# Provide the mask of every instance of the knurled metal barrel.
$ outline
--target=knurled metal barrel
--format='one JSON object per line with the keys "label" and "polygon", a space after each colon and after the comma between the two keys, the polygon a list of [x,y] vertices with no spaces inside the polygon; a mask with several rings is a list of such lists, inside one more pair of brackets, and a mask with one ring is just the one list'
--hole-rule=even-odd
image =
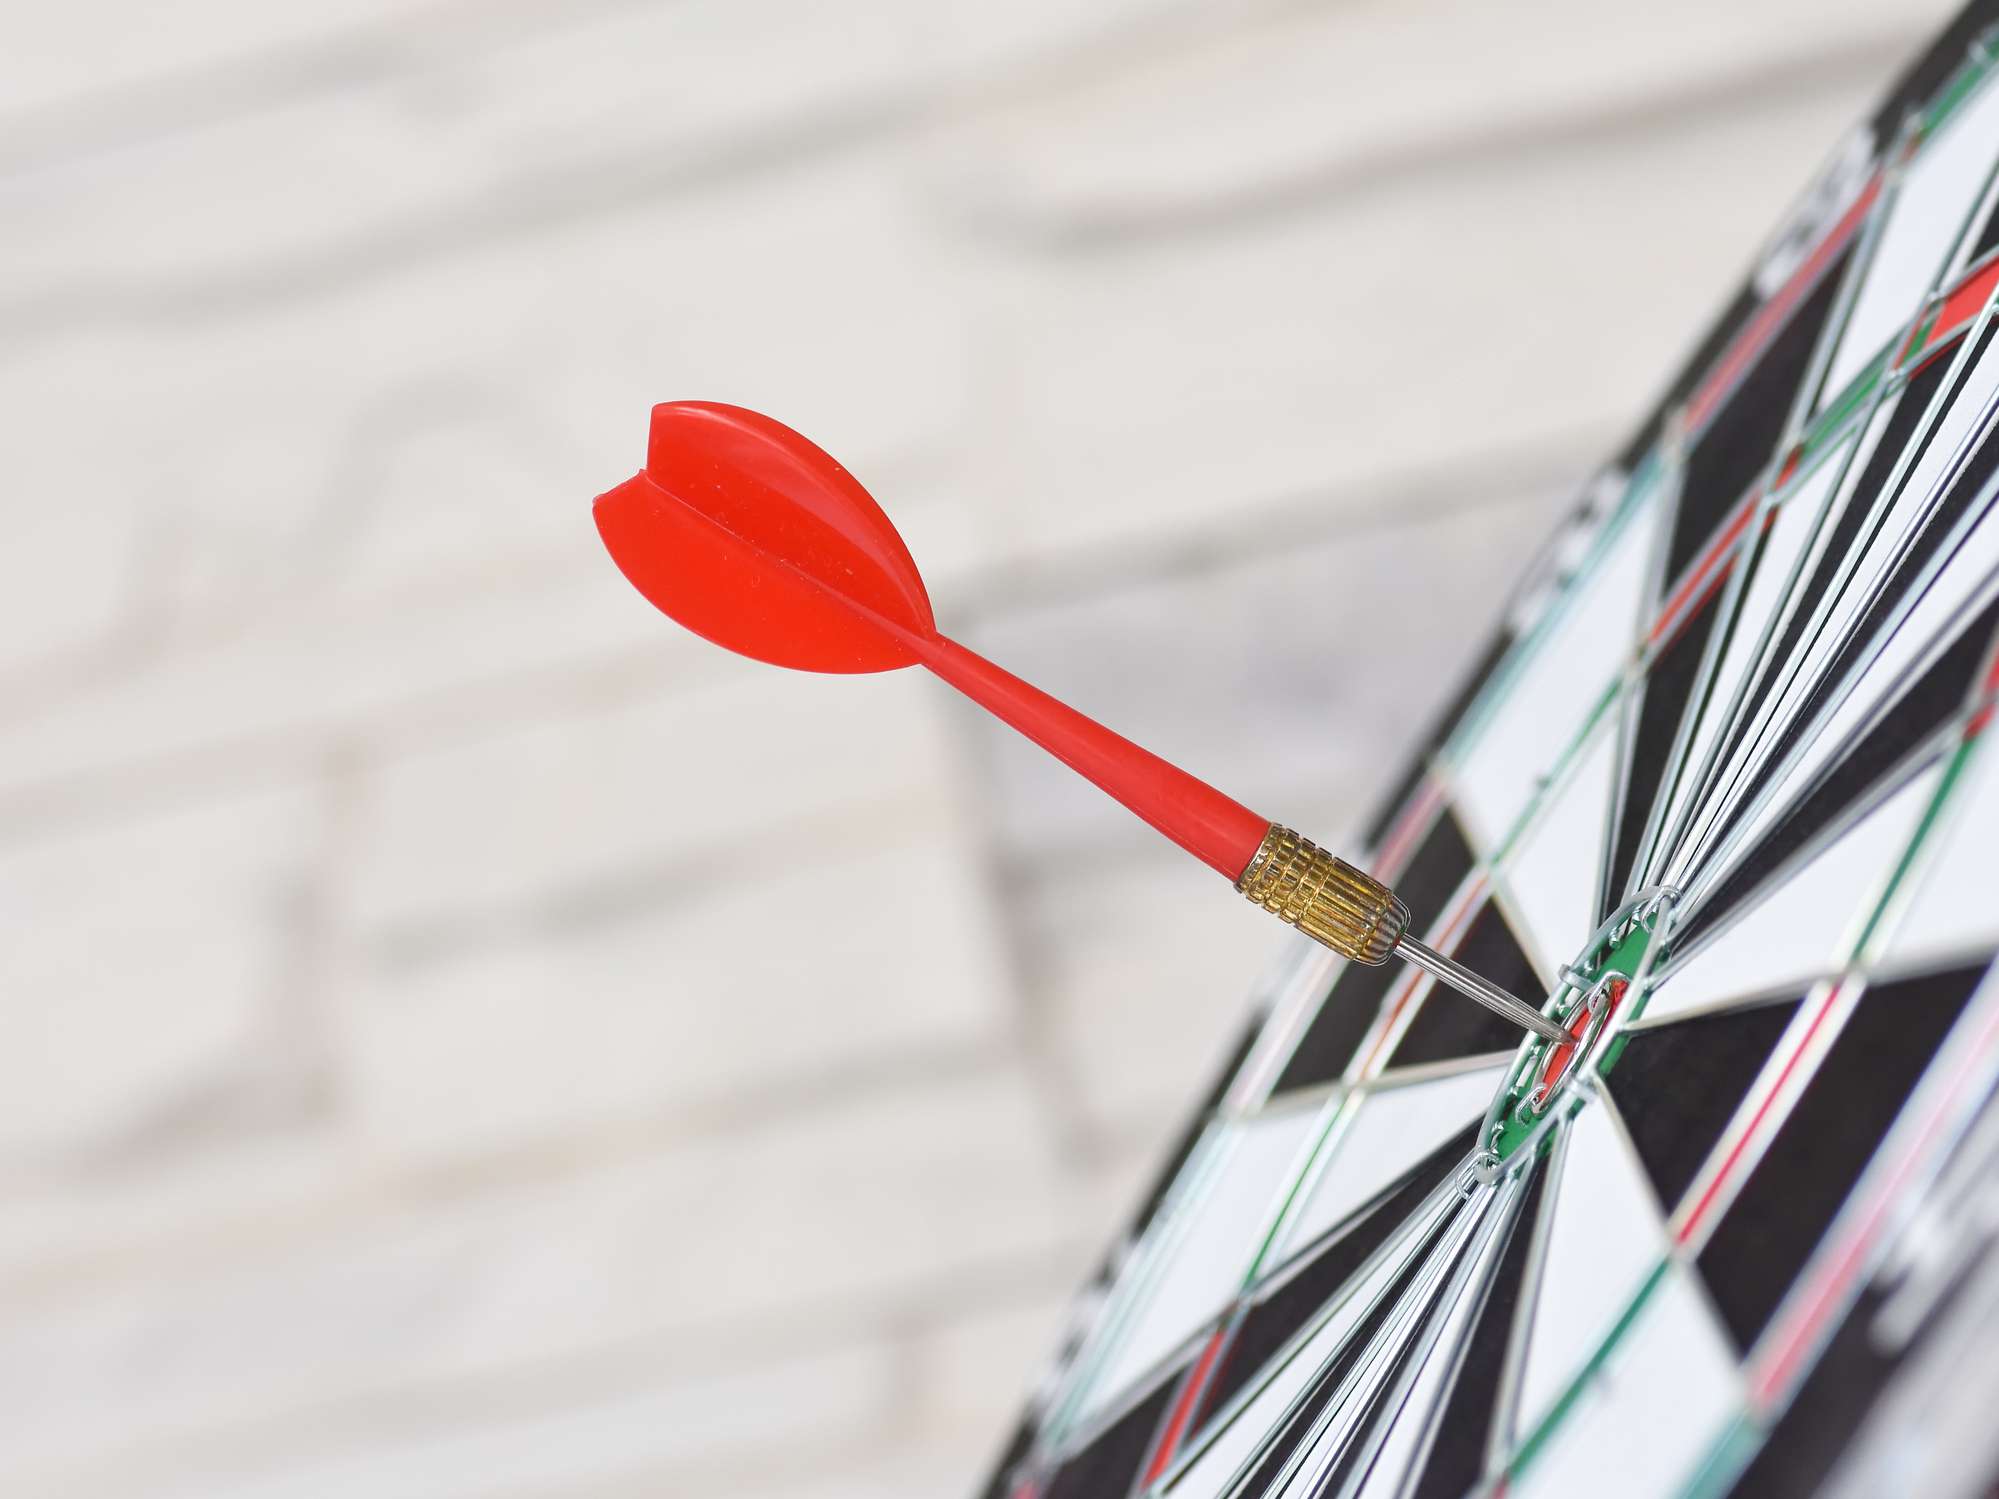
{"label": "knurled metal barrel", "polygon": [[1253,903],[1349,959],[1372,966],[1386,962],[1409,925],[1409,910],[1386,885],[1321,849],[1291,829],[1273,823],[1258,850],[1236,882],[1236,888]]}

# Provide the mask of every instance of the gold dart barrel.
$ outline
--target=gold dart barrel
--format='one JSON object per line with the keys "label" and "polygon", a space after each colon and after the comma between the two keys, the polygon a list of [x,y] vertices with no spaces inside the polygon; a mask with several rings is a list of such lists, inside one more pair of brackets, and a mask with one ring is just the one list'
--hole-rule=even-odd
{"label": "gold dart barrel", "polygon": [[1561,1044],[1571,1039],[1567,1031],[1528,1004],[1406,934],[1411,913],[1386,885],[1321,849],[1289,828],[1273,824],[1235,885],[1250,901],[1350,960],[1377,967],[1397,953],[1449,987],[1550,1042]]}
{"label": "gold dart barrel", "polygon": [[1258,850],[1236,882],[1236,889],[1257,905],[1346,958],[1375,967],[1387,961],[1406,931],[1411,913],[1386,885],[1325,851],[1292,830],[1273,823]]}

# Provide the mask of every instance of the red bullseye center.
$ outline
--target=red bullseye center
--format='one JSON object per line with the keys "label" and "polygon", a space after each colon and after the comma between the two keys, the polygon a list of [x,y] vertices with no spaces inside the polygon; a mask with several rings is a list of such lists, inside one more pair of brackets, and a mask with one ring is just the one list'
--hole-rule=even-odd
{"label": "red bullseye center", "polygon": [[[1573,1040],[1554,1046],[1545,1062],[1537,1092],[1539,1098],[1545,1100],[1551,1097],[1566,1078],[1583,1049],[1583,1040],[1596,1016],[1587,1005],[1580,1005],[1567,1027]],[[1599,1036],[1614,1016],[1628,989],[1628,981],[1614,978],[1609,985],[1598,1028]]]}

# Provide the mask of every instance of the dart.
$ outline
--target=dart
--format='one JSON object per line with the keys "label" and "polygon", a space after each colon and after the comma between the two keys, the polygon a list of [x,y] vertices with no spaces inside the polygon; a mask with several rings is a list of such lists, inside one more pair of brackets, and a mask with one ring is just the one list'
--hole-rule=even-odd
{"label": "dart", "polygon": [[1412,937],[1409,908],[1386,885],[953,641],[937,629],[926,587],[899,533],[866,489],[830,455],[779,422],[742,408],[706,402],[674,402],[654,407],[645,468],[594,501],[594,521],[619,570],[650,603],[693,632],[739,654],[789,668],[828,673],[873,673],[920,665],[1062,761],[1224,877],[1250,901],[1349,960],[1375,967],[1398,955],[1454,990],[1552,1043],[1567,1042],[1569,1033],[1530,1005]]}

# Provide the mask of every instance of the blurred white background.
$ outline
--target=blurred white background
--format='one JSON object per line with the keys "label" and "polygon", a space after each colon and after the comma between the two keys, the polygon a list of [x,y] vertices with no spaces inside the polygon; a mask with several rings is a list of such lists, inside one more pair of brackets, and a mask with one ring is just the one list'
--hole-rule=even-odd
{"label": "blurred white background", "polygon": [[639,465],[649,404],[694,395],[767,408],[844,458],[902,522],[952,632],[1269,812],[1337,842],[1470,651],[1554,511],[1636,416],[1817,160],[1946,13],[1940,0],[1193,3],[1189,0],[677,0],[196,0],[176,5],[10,5],[0,46],[0,477],[0,1195],[0,1491],[33,1496],[719,1496],[723,1499],[927,1499],[974,1487],[1086,1270],[1204,1079],[1278,933],[1191,863],[920,678],[807,679],[724,656],[652,615],[600,555],[586,502]]}

